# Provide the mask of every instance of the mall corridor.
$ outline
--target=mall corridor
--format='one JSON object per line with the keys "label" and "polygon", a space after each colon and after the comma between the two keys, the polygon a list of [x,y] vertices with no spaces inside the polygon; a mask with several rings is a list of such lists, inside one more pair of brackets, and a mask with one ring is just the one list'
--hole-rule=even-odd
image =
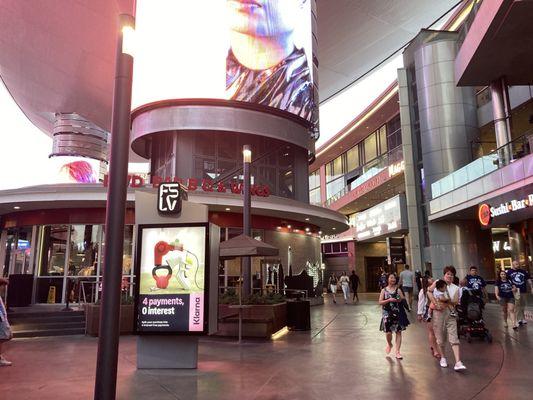
{"label": "mall corridor", "polygon": [[[236,341],[206,337],[201,339],[198,370],[135,370],[136,338],[129,335],[121,338],[118,381],[118,398],[126,400],[143,399],[174,400],[213,399],[391,399],[494,399],[511,398],[515,400],[530,399],[533,382],[527,373],[530,363],[529,353],[533,344],[533,323],[517,332],[504,329],[499,316],[499,307],[488,305],[486,315],[487,323],[494,336],[493,344],[474,340],[470,344],[462,342],[463,360],[468,369],[463,373],[454,372],[452,368],[442,369],[429,353],[424,326],[414,322],[404,335],[403,361],[384,357],[384,336],[378,331],[380,311],[373,299],[368,298],[358,305],[327,304],[312,308],[312,332],[291,332],[271,341],[245,341],[240,346]],[[5,400],[92,399],[97,339],[82,336],[14,340],[6,345],[6,353],[13,362],[13,367],[3,368],[0,373],[0,392]]]}

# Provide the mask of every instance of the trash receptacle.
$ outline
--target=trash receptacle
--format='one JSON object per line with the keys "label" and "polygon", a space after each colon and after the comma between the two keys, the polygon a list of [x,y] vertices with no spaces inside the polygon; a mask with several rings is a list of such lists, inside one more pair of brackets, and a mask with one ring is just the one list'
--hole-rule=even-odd
{"label": "trash receptacle", "polygon": [[306,300],[291,300],[287,302],[287,326],[289,330],[298,330],[305,331],[311,329],[310,324],[310,301]]}

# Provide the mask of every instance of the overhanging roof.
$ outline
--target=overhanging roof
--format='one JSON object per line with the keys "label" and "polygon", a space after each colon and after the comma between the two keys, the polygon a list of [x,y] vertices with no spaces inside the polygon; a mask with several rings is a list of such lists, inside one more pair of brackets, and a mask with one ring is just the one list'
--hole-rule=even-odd
{"label": "overhanging roof", "polygon": [[513,0],[490,0],[482,3],[458,53],[455,64],[456,79],[459,86],[484,86],[504,76],[508,85],[527,85],[533,83],[533,57],[531,53],[533,46],[533,25],[531,21],[533,14],[533,1]]}

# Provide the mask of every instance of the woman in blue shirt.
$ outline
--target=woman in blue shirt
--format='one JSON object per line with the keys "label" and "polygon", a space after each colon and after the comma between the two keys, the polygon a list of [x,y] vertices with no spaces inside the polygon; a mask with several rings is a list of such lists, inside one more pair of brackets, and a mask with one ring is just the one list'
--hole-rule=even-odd
{"label": "woman in blue shirt", "polygon": [[508,278],[506,272],[502,270],[500,273],[495,285],[495,295],[497,299],[502,307],[503,316],[504,322],[504,326],[507,327],[507,319],[509,314],[511,320],[512,326],[514,330],[518,329],[518,326],[516,322],[515,307],[515,302],[514,293],[517,289]]}

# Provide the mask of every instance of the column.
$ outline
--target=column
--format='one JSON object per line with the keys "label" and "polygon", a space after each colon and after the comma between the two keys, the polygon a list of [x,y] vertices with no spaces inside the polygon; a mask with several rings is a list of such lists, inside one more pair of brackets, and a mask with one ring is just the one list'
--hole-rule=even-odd
{"label": "column", "polygon": [[[504,77],[490,83],[490,86],[495,132],[496,143],[498,148],[507,145],[511,140],[510,107],[508,90]],[[502,165],[507,165],[511,159],[512,150],[510,146],[506,146],[505,148],[499,150],[499,157]]]}

